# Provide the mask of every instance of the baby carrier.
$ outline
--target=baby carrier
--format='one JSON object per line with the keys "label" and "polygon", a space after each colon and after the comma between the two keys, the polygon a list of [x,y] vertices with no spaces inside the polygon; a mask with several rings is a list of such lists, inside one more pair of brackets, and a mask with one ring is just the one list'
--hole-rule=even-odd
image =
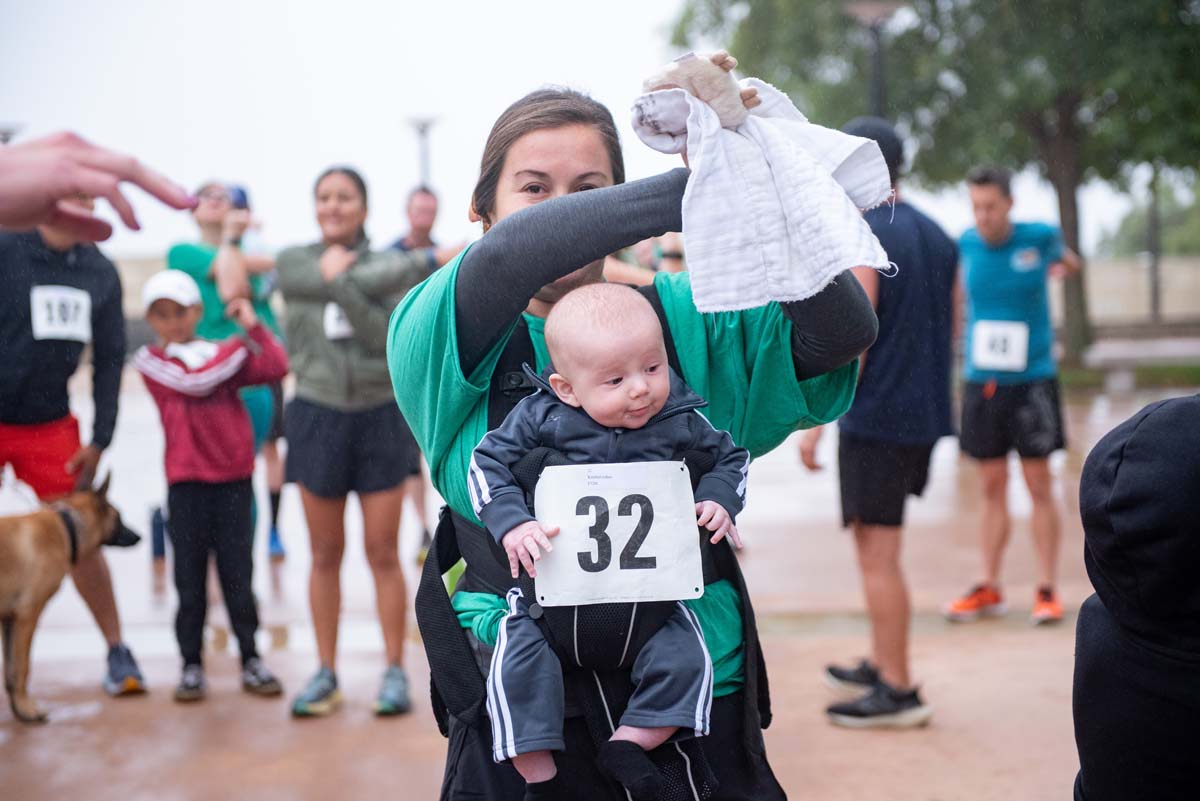
{"label": "baby carrier", "polygon": [[[434,712],[443,735],[448,735],[450,715],[488,737],[485,708],[487,657],[465,634],[450,603],[443,576],[461,557],[471,567],[458,588],[504,596],[510,587],[519,585],[527,598],[534,599],[533,580],[523,571],[519,580],[512,579],[504,551],[487,530],[445,507],[423,569],[414,605],[431,670],[431,693]],[[532,602],[529,611],[562,661],[568,718],[583,716],[591,748],[609,738],[632,692],[629,669],[642,644],[670,616],[674,602],[543,608]],[[761,733],[771,718],[766,672],[761,656],[754,614],[737,560],[727,541],[712,547],[698,529],[705,584],[724,578],[730,581],[742,600],[744,654],[743,721],[747,751],[760,756],[764,750]],[[709,798],[717,786],[704,752],[694,739],[665,745],[650,754],[667,781],[660,801]],[[532,342],[522,321],[512,335],[493,375],[488,398],[488,429],[497,427],[518,402],[537,389],[521,367],[534,361]],[[513,470],[532,508],[532,492],[544,467],[568,463],[558,451],[540,447],[526,456]],[[671,368],[681,373],[677,355],[657,292],[644,291],[662,321]],[[626,796],[616,784],[605,787],[579,786],[578,799],[622,799]],[[713,466],[711,455],[697,452],[684,455],[694,483]],[[569,753],[572,749],[571,729],[566,730]]]}

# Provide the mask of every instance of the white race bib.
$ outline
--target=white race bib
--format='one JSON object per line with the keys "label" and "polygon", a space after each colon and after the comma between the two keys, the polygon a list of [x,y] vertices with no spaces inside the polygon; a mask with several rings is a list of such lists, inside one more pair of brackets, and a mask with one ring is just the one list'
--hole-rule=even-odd
{"label": "white race bib", "polygon": [[354,331],[342,308],[336,302],[328,302],[324,308],[324,332],[327,339],[332,341],[354,337]]}
{"label": "white race bib", "polygon": [[697,598],[703,594],[703,574],[694,502],[689,473],[683,462],[647,462],[641,463],[555,466],[544,470],[538,482],[535,500],[536,517],[543,526],[560,526],[561,532],[551,540],[555,549],[538,561],[535,585],[538,604],[548,606],[621,602],[669,601]]}
{"label": "white race bib", "polygon": [[91,313],[92,303],[90,293],[78,288],[56,285],[33,286],[30,295],[31,320],[33,337],[37,340],[66,340],[88,343],[92,341]]}
{"label": "white race bib", "polygon": [[974,324],[972,334],[972,363],[978,369],[1018,372],[1025,370],[1028,362],[1029,327],[1026,323],[1003,321],[979,321]]}

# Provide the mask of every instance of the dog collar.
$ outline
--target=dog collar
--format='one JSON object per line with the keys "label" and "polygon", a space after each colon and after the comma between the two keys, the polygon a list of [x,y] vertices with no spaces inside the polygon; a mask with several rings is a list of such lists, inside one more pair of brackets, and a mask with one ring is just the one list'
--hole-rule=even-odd
{"label": "dog collar", "polygon": [[79,548],[79,539],[77,523],[73,511],[64,505],[60,504],[55,504],[52,508],[56,511],[63,523],[67,532],[70,549],[70,562],[73,566],[77,563]]}

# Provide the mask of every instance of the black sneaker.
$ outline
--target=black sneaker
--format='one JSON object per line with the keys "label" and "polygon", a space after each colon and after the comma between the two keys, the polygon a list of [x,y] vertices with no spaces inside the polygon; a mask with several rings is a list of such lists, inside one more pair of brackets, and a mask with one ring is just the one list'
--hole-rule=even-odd
{"label": "black sneaker", "polygon": [[906,728],[923,726],[927,724],[932,714],[932,707],[924,704],[915,688],[907,691],[898,690],[880,680],[867,694],[853,701],[831,705],[826,710],[832,724],[853,728]]}
{"label": "black sneaker", "polygon": [[251,657],[243,666],[241,676],[243,690],[249,693],[264,696],[278,696],[284,691],[278,679],[272,674],[259,657]]}
{"label": "black sneaker", "polygon": [[122,642],[110,648],[107,658],[107,670],[103,682],[103,688],[108,695],[115,697],[119,696],[140,694],[145,692],[145,682],[136,661],[128,647]]}
{"label": "black sneaker", "polygon": [[184,667],[179,683],[176,688],[174,695],[175,700],[179,702],[192,702],[204,699],[206,695],[206,684],[204,672],[201,665],[191,664]]}
{"label": "black sneaker", "polygon": [[836,665],[827,665],[823,674],[826,684],[835,690],[842,692],[860,694],[873,688],[880,679],[878,669],[866,659],[862,659],[859,664],[853,667],[844,667]]}

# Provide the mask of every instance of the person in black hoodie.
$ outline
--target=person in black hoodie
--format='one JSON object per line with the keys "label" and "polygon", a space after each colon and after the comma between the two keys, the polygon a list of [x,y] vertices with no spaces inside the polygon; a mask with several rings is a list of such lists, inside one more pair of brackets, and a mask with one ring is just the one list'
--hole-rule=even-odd
{"label": "person in black hoodie", "polygon": [[1085,566],[1096,592],[1082,604],[1077,624],[1073,708],[1076,740],[1081,763],[1074,789],[1075,801],[1181,801],[1200,797],[1200,752],[1196,740],[1196,724],[1200,719],[1200,394],[1153,403],[1106,435],[1088,455],[1081,478],[1080,507],[1085,534]]}

